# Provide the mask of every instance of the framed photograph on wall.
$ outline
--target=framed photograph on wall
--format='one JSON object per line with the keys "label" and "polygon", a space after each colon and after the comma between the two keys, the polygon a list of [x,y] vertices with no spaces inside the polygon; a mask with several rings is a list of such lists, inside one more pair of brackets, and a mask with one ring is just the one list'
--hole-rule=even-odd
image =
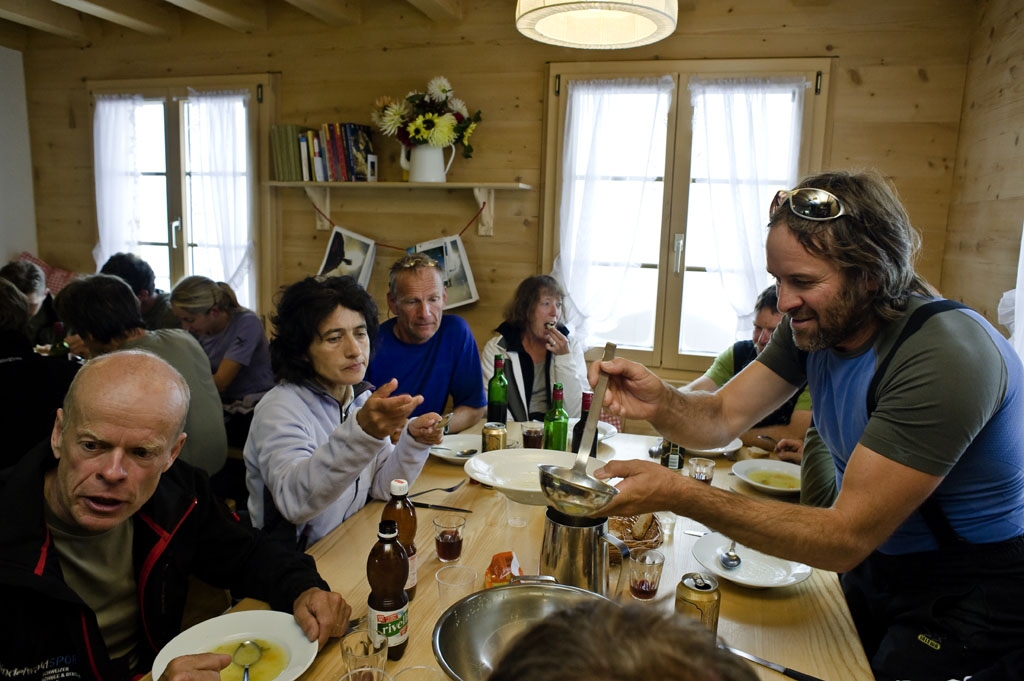
{"label": "framed photograph on wall", "polygon": [[356,278],[363,287],[367,287],[370,279],[375,253],[375,241],[334,225],[323,260],[318,273],[322,276],[338,276],[347,275]]}
{"label": "framed photograph on wall", "polygon": [[460,236],[456,235],[420,243],[406,250],[411,253],[420,252],[427,254],[439,263],[447,293],[446,310],[477,301],[479,297],[470,265]]}

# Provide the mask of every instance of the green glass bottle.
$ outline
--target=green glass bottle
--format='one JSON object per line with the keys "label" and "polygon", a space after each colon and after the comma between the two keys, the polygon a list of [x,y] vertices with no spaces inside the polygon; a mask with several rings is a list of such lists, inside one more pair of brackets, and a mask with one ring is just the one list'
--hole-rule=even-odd
{"label": "green glass bottle", "polygon": [[555,382],[552,393],[551,407],[545,415],[544,424],[544,448],[560,451],[567,451],[569,426],[569,417],[563,406],[563,385]]}
{"label": "green glass bottle", "polygon": [[488,383],[487,422],[496,422],[503,423],[507,422],[508,402],[508,381],[504,374],[503,366],[504,364],[503,355],[499,353],[494,356],[494,374]]}

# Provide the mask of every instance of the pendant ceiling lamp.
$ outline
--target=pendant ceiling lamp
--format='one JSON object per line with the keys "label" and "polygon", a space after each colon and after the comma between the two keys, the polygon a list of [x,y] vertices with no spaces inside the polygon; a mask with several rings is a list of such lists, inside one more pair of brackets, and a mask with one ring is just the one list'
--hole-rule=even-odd
{"label": "pendant ceiling lamp", "polygon": [[516,11],[516,27],[524,35],[534,40],[554,45],[585,49],[624,49],[651,44],[672,35],[676,27],[678,8],[676,0],[518,0]]}

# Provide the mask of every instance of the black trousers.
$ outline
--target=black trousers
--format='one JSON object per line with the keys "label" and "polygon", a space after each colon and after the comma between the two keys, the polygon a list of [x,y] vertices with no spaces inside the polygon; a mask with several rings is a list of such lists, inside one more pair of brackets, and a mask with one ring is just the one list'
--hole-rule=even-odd
{"label": "black trousers", "polygon": [[958,545],[932,552],[895,556],[873,553],[861,565],[841,577],[842,587],[872,670],[879,681],[949,681],[976,673],[1024,650],[1024,536],[1009,541],[980,545]]}

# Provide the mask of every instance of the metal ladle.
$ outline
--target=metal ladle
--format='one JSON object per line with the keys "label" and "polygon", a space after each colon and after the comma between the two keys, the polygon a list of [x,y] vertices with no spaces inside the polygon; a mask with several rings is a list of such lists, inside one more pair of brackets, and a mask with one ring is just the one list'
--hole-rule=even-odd
{"label": "metal ladle", "polygon": [[237,647],[232,656],[232,662],[237,665],[243,667],[243,681],[249,681],[249,667],[259,661],[262,656],[262,648],[256,643],[249,640],[245,640]]}
{"label": "metal ladle", "polygon": [[719,551],[719,560],[723,568],[729,570],[734,569],[741,564],[741,557],[735,552],[736,541],[732,539],[729,548],[725,551]]}
{"label": "metal ladle", "polygon": [[[585,516],[605,506],[618,492],[617,488],[588,474],[587,466],[591,449],[597,435],[597,425],[605,391],[608,383],[608,374],[601,373],[595,389],[591,408],[588,414],[580,444],[580,448],[572,468],[552,465],[539,465],[540,486],[549,503],[559,511],[572,516]],[[602,361],[608,361],[614,358],[616,347],[615,343],[606,343]]]}

